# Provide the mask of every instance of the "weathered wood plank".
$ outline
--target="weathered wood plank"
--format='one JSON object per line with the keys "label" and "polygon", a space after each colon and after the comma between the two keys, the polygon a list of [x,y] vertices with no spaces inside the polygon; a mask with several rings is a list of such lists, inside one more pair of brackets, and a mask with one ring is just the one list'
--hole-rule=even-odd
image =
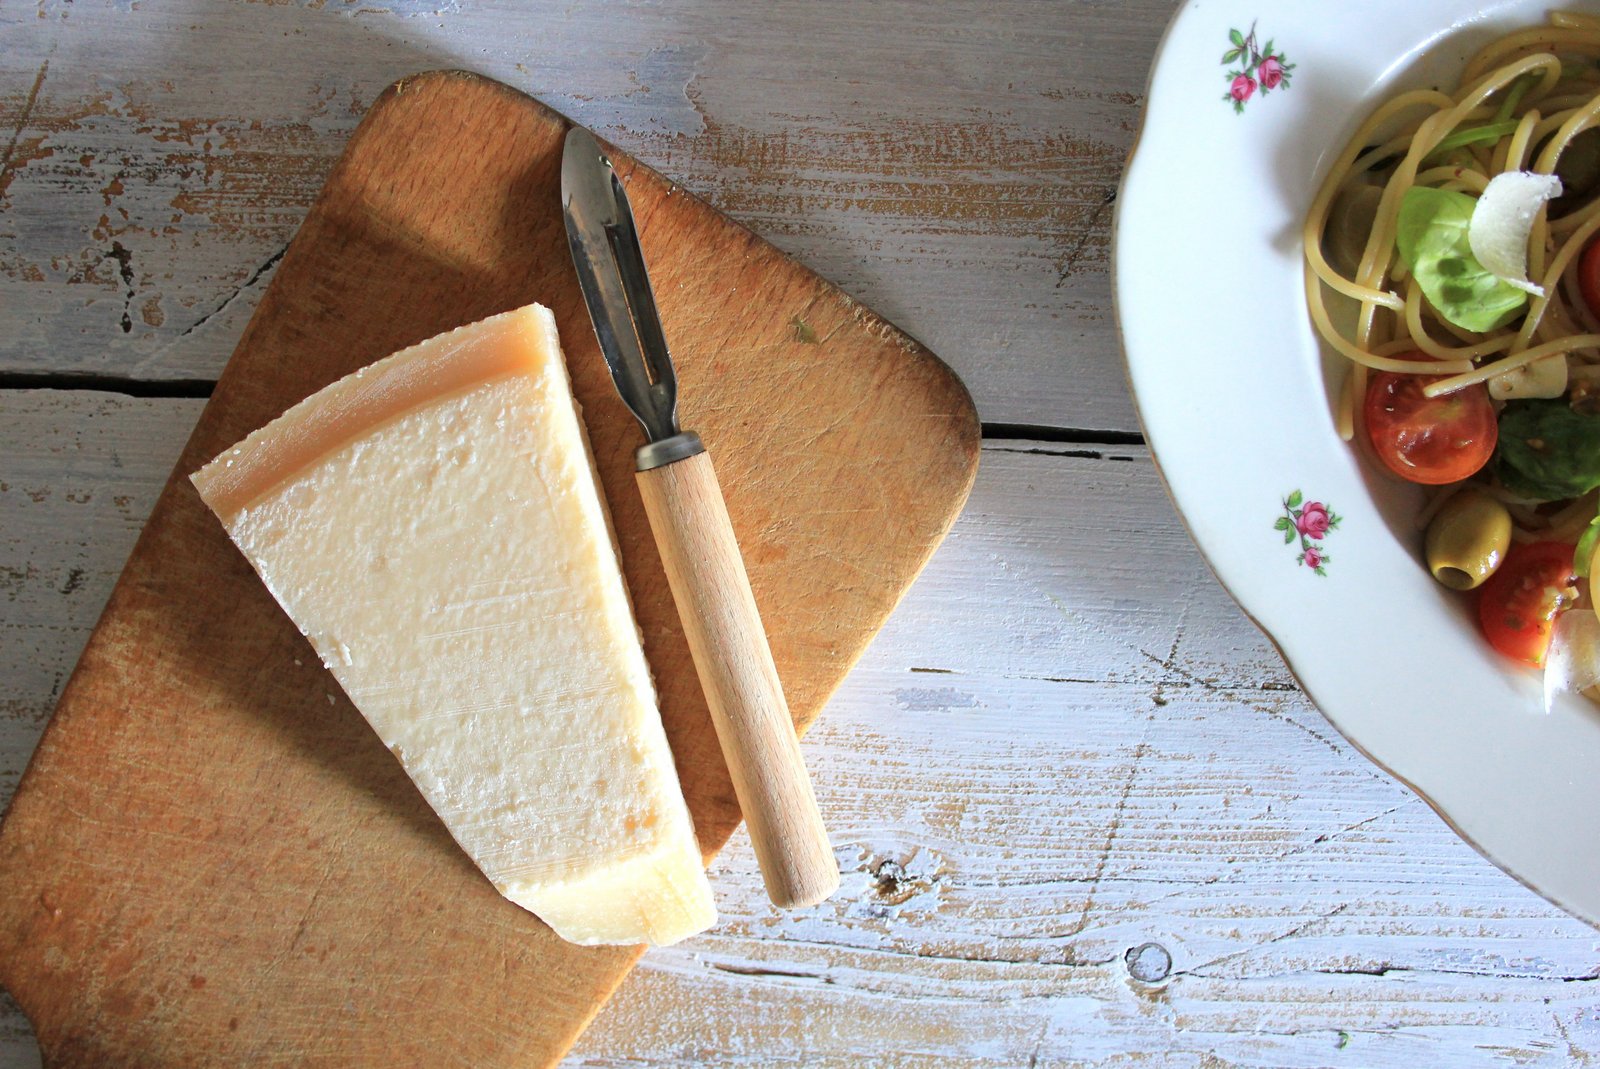
{"label": "weathered wood plank", "polygon": [[[1458,840],[1428,808],[1346,746],[1297,691],[1270,647],[1209,577],[1176,520],[1143,451],[991,443],[968,511],[806,743],[847,881],[839,896],[818,909],[782,916],[767,907],[747,839],[739,835],[712,872],[724,921],[711,935],[649,956],[581,1042],[569,1065],[909,1065],[1222,1064],[1567,1064],[1600,1054],[1594,1008],[1597,936],[1494,869]],[[0,715],[0,798],[6,796],[200,402],[28,390],[0,394],[0,628],[0,678],[11,680]],[[1126,951],[1153,940],[1173,957],[1171,978],[1149,985],[1130,977]],[[30,1065],[22,1021],[0,1012],[0,1066]]]}
{"label": "weathered wood plank", "polygon": [[[598,1066],[714,1055],[719,1065],[1038,1064],[1260,1065],[1569,1063],[1596,1052],[1594,931],[1545,904],[1457,841],[1426,806],[1355,753],[1278,674],[1270,649],[1207,578],[1177,527],[1146,459],[1049,458],[991,446],[968,514],[809,738],[811,760],[850,880],[834,907],[784,918],[748,889],[756,870],[742,841],[719,859],[716,877],[725,923],[691,944],[653,954],[581,1041],[569,1064]],[[1172,978],[1154,986],[1132,980],[1124,955],[1151,940],[1172,955]],[[1235,672],[1215,674],[1215,650],[1228,648]],[[1126,667],[1086,681],[1079,664]],[[1186,643],[1200,631],[1209,641],[1192,659]],[[1054,630],[1058,644],[1029,640]]]}
{"label": "weathered wood plank", "polygon": [[1134,430],[1109,309],[1109,203],[1138,118],[1145,69],[1174,0],[1040,4],[1015,0],[939,4],[822,2],[745,6],[701,2],[574,4],[545,0],[508,11],[402,0],[357,4],[128,5],[107,0],[40,0],[37,8],[0,10],[0,138],[12,141],[0,170],[0,371],[70,371],[175,379],[213,379],[349,131],[384,84],[419,69],[465,65],[524,88],[592,127],[739,218],[928,344],[964,375],[987,421]]}

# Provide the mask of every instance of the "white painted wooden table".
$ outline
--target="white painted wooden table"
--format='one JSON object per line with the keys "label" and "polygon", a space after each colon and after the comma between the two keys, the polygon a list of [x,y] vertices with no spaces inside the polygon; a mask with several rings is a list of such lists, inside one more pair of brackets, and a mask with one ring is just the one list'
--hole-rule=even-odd
{"label": "white painted wooden table", "polygon": [[[822,908],[785,918],[766,907],[747,841],[739,836],[712,871],[724,922],[708,935],[649,955],[571,1054],[569,1065],[1569,1065],[1600,1056],[1600,939],[1458,842],[1429,808],[1347,746],[1306,701],[1271,648],[1219,589],[1186,539],[1139,439],[1109,314],[1109,205],[1138,121],[1144,75],[1173,0],[748,5],[702,2],[485,4],[453,0],[224,4],[213,0],[0,0],[0,805],[7,801],[161,482],[318,185],[369,101],[391,79],[427,67],[468,66],[528,90],[701,193],[929,344],[964,375],[990,432],[970,509],[806,742],[836,845],[850,862],[842,892]],[[38,1064],[29,1026],[9,1001],[0,1003],[0,1068]]]}

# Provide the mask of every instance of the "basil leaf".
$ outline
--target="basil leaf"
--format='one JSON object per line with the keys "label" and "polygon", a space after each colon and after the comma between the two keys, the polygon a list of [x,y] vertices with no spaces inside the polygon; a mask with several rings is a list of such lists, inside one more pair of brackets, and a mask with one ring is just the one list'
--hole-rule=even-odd
{"label": "basil leaf", "polygon": [[1478,143],[1492,143],[1515,132],[1521,121],[1507,120],[1485,125],[1457,130],[1443,138],[1425,160],[1428,164],[1436,163],[1455,149]]}
{"label": "basil leaf", "polygon": [[1600,417],[1578,414],[1562,399],[1510,401],[1500,415],[1495,471],[1504,485],[1518,495],[1538,500],[1558,500],[1578,497],[1600,485]]}
{"label": "basil leaf", "polygon": [[1424,187],[1412,187],[1402,197],[1396,234],[1398,250],[1431,305],[1448,321],[1464,329],[1483,332],[1505,325],[1523,309],[1529,295],[1488,272],[1471,254],[1467,231],[1476,201],[1464,193]]}

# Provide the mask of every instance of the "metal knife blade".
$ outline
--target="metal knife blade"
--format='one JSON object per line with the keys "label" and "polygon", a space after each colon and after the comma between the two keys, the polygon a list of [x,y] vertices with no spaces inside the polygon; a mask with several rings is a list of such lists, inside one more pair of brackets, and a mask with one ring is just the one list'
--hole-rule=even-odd
{"label": "metal knife blade", "polygon": [[565,137],[561,181],[564,218],[571,253],[601,349],[619,393],[654,444],[680,435],[676,412],[676,378],[668,346],[664,336],[626,193],[607,156],[587,130],[574,126]]}

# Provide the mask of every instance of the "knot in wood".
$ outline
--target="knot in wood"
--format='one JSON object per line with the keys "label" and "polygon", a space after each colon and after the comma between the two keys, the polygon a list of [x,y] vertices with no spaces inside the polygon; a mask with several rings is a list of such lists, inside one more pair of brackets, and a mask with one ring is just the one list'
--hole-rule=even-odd
{"label": "knot in wood", "polygon": [[1162,945],[1151,941],[1126,950],[1124,960],[1129,973],[1134,979],[1144,983],[1157,983],[1167,978],[1170,974],[1173,962],[1169,951]]}

